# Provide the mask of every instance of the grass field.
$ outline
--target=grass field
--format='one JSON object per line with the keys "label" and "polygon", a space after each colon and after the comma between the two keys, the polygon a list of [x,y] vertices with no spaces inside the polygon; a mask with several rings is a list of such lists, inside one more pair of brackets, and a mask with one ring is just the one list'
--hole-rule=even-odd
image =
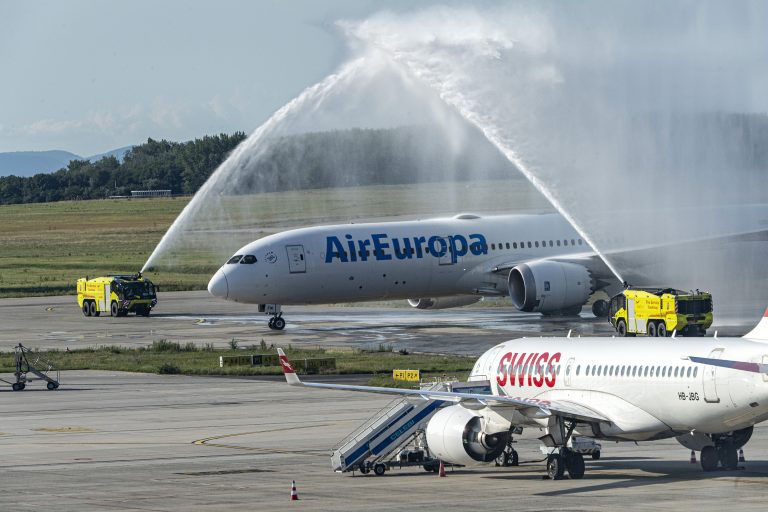
{"label": "grass field", "polygon": [[[345,188],[274,193],[224,198],[221,209],[212,209],[197,216],[193,224],[160,262],[158,270],[147,274],[163,291],[204,289],[210,277],[230,253],[246,243],[286,227],[407,215],[427,215],[437,212],[546,210],[549,206],[523,179],[475,184],[449,183]],[[115,199],[0,206],[0,297],[73,294],[78,277],[138,271],[190,198],[155,198],[151,199]],[[504,194],[497,193],[503,186]]]}
{"label": "grass field", "polygon": [[[196,375],[278,375],[282,373],[279,366],[231,366],[219,367],[219,356],[262,354],[275,354],[275,347],[257,346],[227,350],[215,350],[209,345],[198,345],[190,343],[184,345],[160,339],[147,348],[127,348],[116,346],[106,346],[68,351],[41,351],[33,353],[51,362],[60,370],[97,370]],[[475,359],[458,356],[411,354],[404,355],[387,351],[375,351],[328,349],[296,350],[287,347],[286,353],[293,360],[298,361],[305,358],[336,358],[336,369],[322,371],[328,374],[374,374],[373,381],[376,385],[396,385],[392,378],[392,369],[420,369],[424,377],[445,375],[465,377],[471,369]],[[0,373],[7,374],[14,372],[14,359],[13,352],[0,353]],[[396,383],[407,387],[411,384]]]}

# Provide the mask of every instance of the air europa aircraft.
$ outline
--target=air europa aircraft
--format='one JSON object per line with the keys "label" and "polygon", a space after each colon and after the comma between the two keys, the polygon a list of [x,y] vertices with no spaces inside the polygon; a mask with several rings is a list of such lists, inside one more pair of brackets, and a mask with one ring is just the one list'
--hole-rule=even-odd
{"label": "air europa aircraft", "polygon": [[[484,296],[510,296],[515,307],[522,311],[549,314],[577,314],[593,292],[620,284],[603,262],[561,216],[553,214],[481,216],[461,213],[453,218],[308,227],[275,234],[250,243],[236,252],[216,273],[209,282],[208,291],[215,296],[237,302],[259,304],[259,310],[270,315],[269,328],[281,330],[285,325],[280,306],[407,298],[411,306],[420,309],[440,309],[467,305],[478,301]],[[597,317],[608,315],[606,301],[598,300],[592,308]]]}
{"label": "air europa aircraft", "polygon": [[615,441],[650,441],[674,437],[688,449],[700,451],[701,466],[706,471],[737,468],[737,451],[750,439],[754,425],[768,419],[768,308],[760,323],[742,338],[666,338],[638,341],[622,338],[521,338],[501,343],[484,353],[475,363],[469,379],[488,386],[491,394],[479,394],[301,382],[283,351],[279,349],[279,358],[288,383],[307,387],[379,393],[446,402],[429,420],[426,427],[427,444],[433,455],[447,463],[476,465],[494,461],[509,445],[515,427],[534,427],[546,429],[541,441],[554,450],[547,458],[547,475],[554,479],[563,477],[566,471],[572,479],[582,478],[585,471],[583,456],[567,448],[569,439],[574,434]]}

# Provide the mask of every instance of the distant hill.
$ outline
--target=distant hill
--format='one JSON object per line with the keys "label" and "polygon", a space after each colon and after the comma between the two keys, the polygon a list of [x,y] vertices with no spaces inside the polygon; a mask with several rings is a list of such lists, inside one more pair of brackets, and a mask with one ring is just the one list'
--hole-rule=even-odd
{"label": "distant hill", "polygon": [[31,176],[35,174],[52,172],[67,166],[69,161],[84,158],[80,156],[66,151],[58,150],[52,150],[50,151],[25,151],[0,153],[0,176],[14,175],[26,177]]}
{"label": "distant hill", "polygon": [[5,152],[0,153],[0,176],[16,175],[22,177],[28,177],[36,174],[53,172],[66,167],[71,160],[87,160],[91,162],[95,162],[106,156],[115,156],[121,163],[126,152],[134,146],[127,146],[91,156],[85,157],[62,150]]}

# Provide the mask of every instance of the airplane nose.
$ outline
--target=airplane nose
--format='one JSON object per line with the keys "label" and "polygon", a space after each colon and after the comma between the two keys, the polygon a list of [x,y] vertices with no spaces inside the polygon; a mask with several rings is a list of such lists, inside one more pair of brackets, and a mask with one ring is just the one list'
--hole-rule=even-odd
{"label": "airplane nose", "polygon": [[222,270],[218,270],[208,283],[208,290],[213,296],[225,299],[228,297],[229,289],[227,279],[225,274]]}

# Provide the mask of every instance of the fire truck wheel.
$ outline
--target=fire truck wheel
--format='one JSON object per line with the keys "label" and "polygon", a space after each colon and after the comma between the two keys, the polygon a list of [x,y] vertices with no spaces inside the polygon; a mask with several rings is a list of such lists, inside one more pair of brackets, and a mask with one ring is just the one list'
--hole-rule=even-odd
{"label": "fire truck wheel", "polygon": [[86,317],[90,316],[89,303],[88,301],[84,301],[82,307],[82,311],[85,317],[86,315]]}
{"label": "fire truck wheel", "polygon": [[616,330],[619,336],[623,337],[627,336],[627,330],[625,321],[623,319],[619,319],[616,326]]}
{"label": "fire truck wheel", "polygon": [[666,337],[667,335],[667,330],[665,324],[662,322],[658,324],[657,332],[657,336],[660,337]]}
{"label": "fire truck wheel", "polygon": [[99,312],[97,310],[95,301],[89,301],[89,306],[88,304],[90,316],[99,316]]}
{"label": "fire truck wheel", "polygon": [[110,311],[111,316],[116,317],[117,317],[120,311],[119,312],[119,307],[116,301],[112,301]]}
{"label": "fire truck wheel", "polygon": [[657,327],[655,322],[649,322],[647,326],[647,336],[649,337],[653,337],[657,336]]}

